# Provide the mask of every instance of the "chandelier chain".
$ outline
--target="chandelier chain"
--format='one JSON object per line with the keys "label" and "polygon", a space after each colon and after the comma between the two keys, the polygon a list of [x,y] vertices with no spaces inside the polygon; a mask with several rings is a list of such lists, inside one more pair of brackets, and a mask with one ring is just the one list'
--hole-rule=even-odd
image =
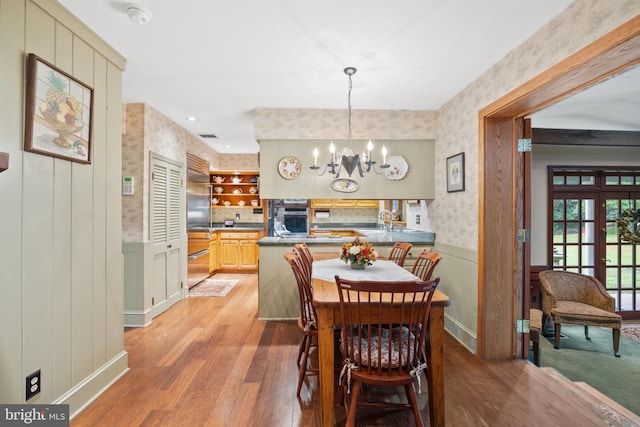
{"label": "chandelier chain", "polygon": [[351,94],[353,85],[352,84],[352,78],[350,73],[348,76],[348,141],[349,145],[351,145],[352,133],[352,129],[351,118],[352,114],[351,99]]}

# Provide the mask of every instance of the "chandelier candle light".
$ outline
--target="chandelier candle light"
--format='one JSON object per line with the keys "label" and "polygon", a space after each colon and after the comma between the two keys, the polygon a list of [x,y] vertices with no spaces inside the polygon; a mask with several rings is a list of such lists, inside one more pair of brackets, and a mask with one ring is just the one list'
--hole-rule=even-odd
{"label": "chandelier candle light", "polygon": [[[348,88],[348,146],[340,148],[336,154],[335,145],[331,142],[329,148],[330,154],[329,161],[323,171],[317,175],[322,176],[328,171],[336,178],[338,178],[343,167],[347,172],[350,177],[357,167],[360,177],[364,177],[364,173],[372,171],[379,175],[384,171],[378,171],[375,166],[376,162],[372,157],[373,144],[370,139],[366,147],[367,151],[362,153],[362,159],[359,154],[355,154],[351,146],[352,129],[351,122],[352,109],[351,107],[352,76],[357,71],[355,67],[346,67],[343,72],[348,76],[349,85]],[[384,145],[381,151],[383,158],[383,163],[379,168],[384,169],[391,167],[386,161],[387,150]],[[317,164],[318,156],[319,152],[316,146],[313,152],[314,160],[313,166],[309,166],[313,170],[319,170],[320,168]]]}

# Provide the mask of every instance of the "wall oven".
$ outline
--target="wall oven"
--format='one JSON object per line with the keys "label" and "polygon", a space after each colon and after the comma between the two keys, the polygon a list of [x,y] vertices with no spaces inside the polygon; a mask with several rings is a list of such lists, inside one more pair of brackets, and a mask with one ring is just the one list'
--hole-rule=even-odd
{"label": "wall oven", "polygon": [[308,209],[306,208],[286,207],[288,208],[283,208],[283,222],[286,229],[293,233],[308,233]]}

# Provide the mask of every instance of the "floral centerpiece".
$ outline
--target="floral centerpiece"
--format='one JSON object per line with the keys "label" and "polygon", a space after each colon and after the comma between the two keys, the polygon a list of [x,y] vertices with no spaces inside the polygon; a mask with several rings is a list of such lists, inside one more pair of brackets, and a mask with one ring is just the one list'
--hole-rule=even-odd
{"label": "floral centerpiece", "polygon": [[378,254],[371,244],[366,241],[357,238],[352,242],[348,242],[343,245],[341,251],[340,259],[346,263],[351,263],[351,268],[358,269],[363,269],[367,266],[371,265],[378,259]]}

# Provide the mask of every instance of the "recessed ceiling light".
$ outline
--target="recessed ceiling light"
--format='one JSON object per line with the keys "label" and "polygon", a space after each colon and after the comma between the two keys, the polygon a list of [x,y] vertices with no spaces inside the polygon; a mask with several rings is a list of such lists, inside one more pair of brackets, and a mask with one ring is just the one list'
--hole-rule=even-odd
{"label": "recessed ceiling light", "polygon": [[226,145],[223,147],[227,148],[231,148],[231,145]]}
{"label": "recessed ceiling light", "polygon": [[196,117],[192,116],[188,116],[187,119],[189,121],[197,121],[200,120]]}

